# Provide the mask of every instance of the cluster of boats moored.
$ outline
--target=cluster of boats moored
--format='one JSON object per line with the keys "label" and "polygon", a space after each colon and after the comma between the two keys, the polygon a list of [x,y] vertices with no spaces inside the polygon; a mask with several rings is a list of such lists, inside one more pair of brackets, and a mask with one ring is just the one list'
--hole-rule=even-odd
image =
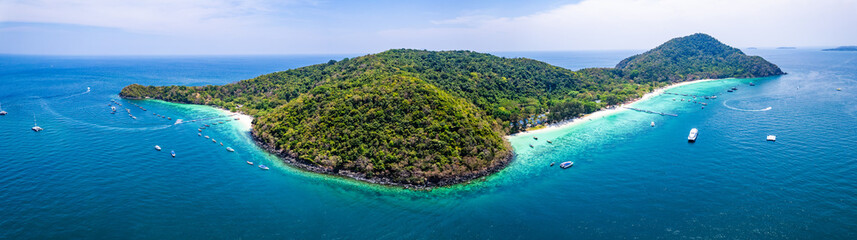
{"label": "cluster of boats moored", "polygon": [[[561,162],[559,166],[563,169],[566,169],[573,166],[574,162],[570,161]],[[539,138],[535,136],[533,136],[533,139],[537,141],[539,140]],[[552,144],[553,142],[549,140],[545,140],[547,143]],[[551,162],[550,165],[551,167],[555,165],[555,162]],[[534,145],[530,144],[529,143],[530,148],[534,148]]]}

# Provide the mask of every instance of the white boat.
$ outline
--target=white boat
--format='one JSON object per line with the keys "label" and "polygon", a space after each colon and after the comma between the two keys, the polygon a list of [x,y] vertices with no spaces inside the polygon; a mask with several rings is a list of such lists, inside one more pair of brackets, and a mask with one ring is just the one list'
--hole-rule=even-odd
{"label": "white boat", "polygon": [[260,164],[258,167],[263,170],[268,170],[269,168],[267,166]]}
{"label": "white boat", "polygon": [[776,136],[774,135],[768,135],[766,139],[768,141],[776,141]]}
{"label": "white boat", "polygon": [[217,141],[213,139],[212,140],[213,143],[217,143]]}
{"label": "white boat", "polygon": [[206,135],[205,137],[206,139],[210,138],[210,137]]}
{"label": "white boat", "polygon": [[34,113],[34,127],[32,129],[33,131],[38,132],[42,131],[44,129],[40,127],[39,127],[36,122],[35,115]]}
{"label": "white boat", "polygon": [[234,152],[234,149],[230,148],[232,147],[227,147],[226,150],[230,152]]}
{"label": "white boat", "polygon": [[253,162],[249,161],[247,161],[245,162],[249,165],[253,165]]}
{"label": "white boat", "polygon": [[561,169],[562,168],[565,169],[570,167],[573,166],[574,162],[571,161],[567,161],[560,164]]}
{"label": "white boat", "polygon": [[156,145],[154,147],[157,151],[161,151],[162,149],[160,146]]}
{"label": "white boat", "polygon": [[7,112],[2,110],[2,107],[0,107],[0,115],[6,115],[7,113]]}
{"label": "white boat", "polygon": [[655,127],[655,122],[651,122],[650,126],[651,124],[651,127]]}
{"label": "white boat", "polygon": [[175,151],[171,151],[171,155],[172,157],[176,157],[176,155]]}
{"label": "white boat", "polygon": [[691,142],[695,142],[697,138],[698,132],[699,131],[695,128],[692,128],[688,136],[688,141]]}
{"label": "white boat", "polygon": [[198,133],[198,136],[202,136],[201,133]]}

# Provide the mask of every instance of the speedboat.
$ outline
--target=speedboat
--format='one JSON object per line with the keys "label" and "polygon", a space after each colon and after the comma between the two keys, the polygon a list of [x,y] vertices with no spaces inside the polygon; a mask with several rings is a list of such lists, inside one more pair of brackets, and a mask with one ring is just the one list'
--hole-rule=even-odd
{"label": "speedboat", "polygon": [[776,136],[774,135],[768,135],[766,139],[768,141],[776,141]]}
{"label": "speedboat", "polygon": [[651,127],[655,127],[655,122],[651,122],[650,126],[651,124]]}
{"label": "speedboat", "polygon": [[697,138],[698,134],[698,129],[694,128],[692,128],[688,136],[688,141],[691,142],[695,142]]}
{"label": "speedboat", "polygon": [[198,133],[198,136],[202,136],[201,133]]}
{"label": "speedboat", "polygon": [[567,161],[560,164],[561,169],[562,168],[565,169],[570,167],[573,166],[574,162],[571,161]]}
{"label": "speedboat", "polygon": [[230,148],[232,147],[227,147],[226,150],[230,152],[234,152],[234,149]]}
{"label": "speedboat", "polygon": [[220,144],[222,147],[224,145],[221,141]]}
{"label": "speedboat", "polygon": [[535,147],[531,144],[529,144],[529,147],[533,148]]}
{"label": "speedboat", "polygon": [[550,165],[551,167],[555,165],[555,162],[551,162]]}
{"label": "speedboat", "polygon": [[210,137],[206,135],[205,138],[207,139],[211,138]]}
{"label": "speedboat", "polygon": [[547,143],[551,143],[552,145],[552,141],[548,140],[546,140]]}
{"label": "speedboat", "polygon": [[172,157],[176,157],[176,155],[175,151],[171,151],[171,155]]}
{"label": "speedboat", "polygon": [[155,144],[154,148],[159,151],[163,150],[162,149],[160,146],[156,145]]}
{"label": "speedboat", "polygon": [[249,161],[247,161],[245,162],[249,165],[253,165],[253,162]]}
{"label": "speedboat", "polygon": [[258,167],[263,170],[267,170],[270,169],[266,166],[262,164],[261,163]]}
{"label": "speedboat", "polygon": [[533,138],[534,140],[538,140],[538,138],[534,136]]}
{"label": "speedboat", "polygon": [[217,141],[213,139],[212,138],[212,142],[217,143]]}

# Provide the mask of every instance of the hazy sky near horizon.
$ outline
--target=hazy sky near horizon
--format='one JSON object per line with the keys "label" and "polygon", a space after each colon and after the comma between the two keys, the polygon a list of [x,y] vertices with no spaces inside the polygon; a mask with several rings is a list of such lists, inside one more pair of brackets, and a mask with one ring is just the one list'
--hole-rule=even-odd
{"label": "hazy sky near horizon", "polygon": [[395,48],[408,48],[438,50],[465,49],[485,52],[635,49],[648,49],[674,37],[705,32],[734,47],[823,46],[857,45],[857,0],[591,0],[469,1],[447,0],[423,1],[392,1],[256,0],[246,1],[224,0],[54,0],[0,0],[0,53],[13,54],[138,55],[370,53]]}

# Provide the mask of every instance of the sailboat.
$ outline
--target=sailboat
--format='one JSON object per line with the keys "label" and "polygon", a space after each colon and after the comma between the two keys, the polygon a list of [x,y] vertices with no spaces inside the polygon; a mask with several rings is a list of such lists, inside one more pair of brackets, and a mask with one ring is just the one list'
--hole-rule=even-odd
{"label": "sailboat", "polygon": [[34,115],[34,127],[32,129],[33,131],[38,132],[43,130],[43,128],[39,127],[36,122],[35,113]]}

